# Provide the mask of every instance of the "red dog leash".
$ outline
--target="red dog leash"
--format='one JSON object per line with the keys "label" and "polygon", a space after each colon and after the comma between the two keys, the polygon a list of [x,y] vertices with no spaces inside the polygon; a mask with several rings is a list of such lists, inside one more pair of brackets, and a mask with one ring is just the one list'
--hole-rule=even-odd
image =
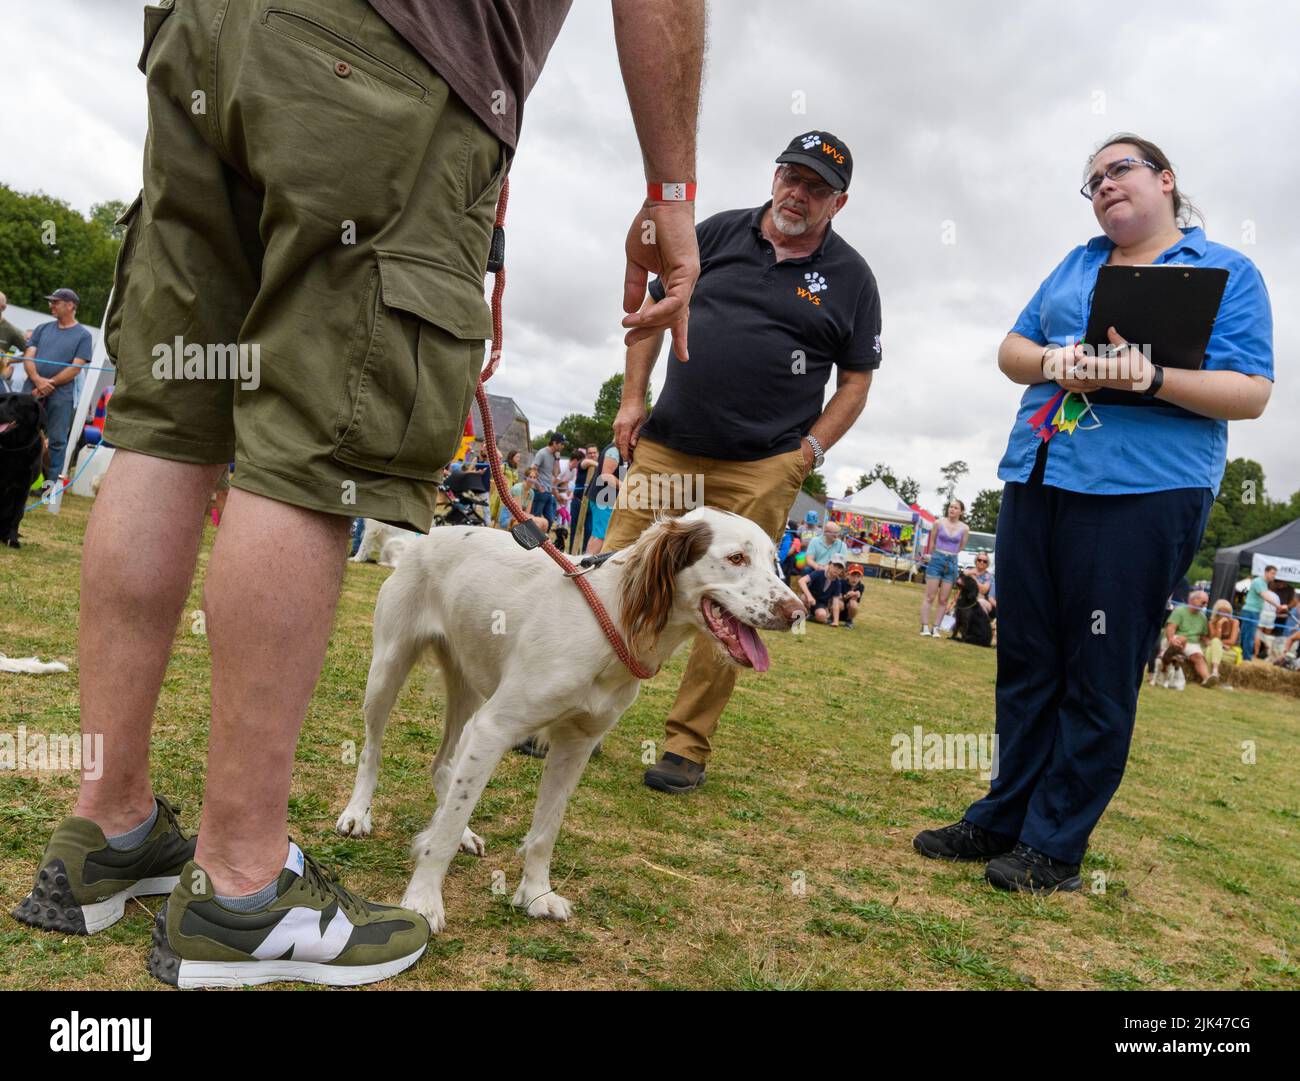
{"label": "red dog leash", "polygon": [[609,643],[625,666],[639,679],[649,679],[657,673],[640,664],[632,654],[594,589],[578,569],[532,522],[519,506],[505,483],[497,447],[493,421],[484,386],[498,368],[502,352],[502,300],[505,284],[504,249],[504,223],[510,182],[506,177],[499,197],[488,268],[494,275],[492,302],[493,348],[487,365],[481,373],[476,390],[476,397],[483,424],[483,437],[492,478],[502,502],[518,525],[511,533],[525,548],[540,547],[562,568],[570,579],[583,593]]}

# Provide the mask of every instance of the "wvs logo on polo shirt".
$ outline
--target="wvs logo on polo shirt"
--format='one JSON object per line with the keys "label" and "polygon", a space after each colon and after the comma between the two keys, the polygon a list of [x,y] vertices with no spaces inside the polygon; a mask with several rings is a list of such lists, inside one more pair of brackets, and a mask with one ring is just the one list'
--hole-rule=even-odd
{"label": "wvs logo on polo shirt", "polygon": [[816,306],[821,306],[821,298],[815,295],[828,289],[828,284],[823,276],[815,272],[804,273],[805,286],[796,286],[796,295],[809,301]]}

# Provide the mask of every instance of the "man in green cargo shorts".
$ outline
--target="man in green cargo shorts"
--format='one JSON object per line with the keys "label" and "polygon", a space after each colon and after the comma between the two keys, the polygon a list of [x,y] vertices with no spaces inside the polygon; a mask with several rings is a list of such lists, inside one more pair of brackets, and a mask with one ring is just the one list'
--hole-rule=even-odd
{"label": "man in green cargo shorts", "polygon": [[[102,776],[84,776],[74,813],[56,827],[17,918],[49,931],[92,933],[118,920],[130,896],[171,892],[156,921],[150,971],[181,987],[294,979],[333,984],[371,983],[409,967],[424,950],[429,928],[419,913],[365,901],[336,883],[288,837],[287,802],[297,736],[322,667],[342,577],[350,519],[365,516],[424,531],[430,526],[437,477],[457,446],[492,327],[482,291],[497,198],[518,136],[522,106],[568,11],[565,0],[496,0],[491,4],[408,3],[395,0],[177,0],[144,9],[149,119],[142,194],[129,211],[104,338],[119,371],[105,436],[117,448],[84,538],[79,661],[82,733],[103,739]],[[615,38],[652,198],[637,197],[626,246],[625,312],[638,312],[650,272],[670,283],[666,300],[622,320],[632,341],[669,328],[684,359],[688,303],[699,269],[693,209],[696,121],[703,42],[703,0],[624,0],[614,6]],[[232,489],[206,572],[203,607],[212,660],[211,715],[205,799],[197,836],[182,826],[175,807],[152,791],[148,760],[151,720],[194,571],[207,499],[230,460]],[[574,165],[603,185],[602,161]]]}

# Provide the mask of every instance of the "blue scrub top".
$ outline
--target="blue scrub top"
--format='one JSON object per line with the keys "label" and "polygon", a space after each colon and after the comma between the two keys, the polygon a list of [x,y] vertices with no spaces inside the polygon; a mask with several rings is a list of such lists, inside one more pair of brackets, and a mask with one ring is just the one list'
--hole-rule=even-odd
{"label": "blue scrub top", "polygon": [[[1056,432],[1049,444],[1043,484],[1088,494],[1133,494],[1183,488],[1209,488],[1216,496],[1226,462],[1227,421],[1192,415],[1171,405],[1095,405],[1093,411],[1102,427],[1085,431],[1093,417],[1085,417],[1074,433]],[[1206,353],[1204,371],[1230,370],[1273,379],[1272,316],[1267,290],[1257,267],[1242,253],[1207,240],[1201,227],[1183,229],[1183,239],[1156,258],[1156,263],[1227,268],[1230,274]],[[1099,268],[1107,262],[1114,245],[1104,234],[1071,251],[1043,282],[1011,330],[1039,344],[1061,346],[1084,337]],[[1030,385],[1025,390],[998,474],[1001,481],[1028,481],[1041,441],[1027,421],[1061,389],[1055,382]]]}

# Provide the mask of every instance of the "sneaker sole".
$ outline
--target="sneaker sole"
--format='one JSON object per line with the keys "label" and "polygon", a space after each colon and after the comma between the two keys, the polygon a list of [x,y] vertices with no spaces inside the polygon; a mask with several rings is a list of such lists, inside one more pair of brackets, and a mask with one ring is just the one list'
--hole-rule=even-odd
{"label": "sneaker sole", "polygon": [[333,986],[359,986],[390,978],[415,964],[427,949],[427,943],[409,955],[380,963],[368,965],[344,966],[325,963],[284,960],[221,962],[193,961],[180,958],[165,939],[165,907],[152,929],[153,944],[148,959],[148,971],[157,978],[181,989],[252,986],[275,982],[291,981]]}
{"label": "sneaker sole", "polygon": [[169,894],[179,881],[179,876],[166,876],[143,879],[103,901],[79,906],[68,890],[66,867],[60,859],[54,859],[39,872],[37,886],[12,912],[13,917],[24,924],[55,933],[90,935],[103,931],[123,918],[127,901],[137,896]]}

